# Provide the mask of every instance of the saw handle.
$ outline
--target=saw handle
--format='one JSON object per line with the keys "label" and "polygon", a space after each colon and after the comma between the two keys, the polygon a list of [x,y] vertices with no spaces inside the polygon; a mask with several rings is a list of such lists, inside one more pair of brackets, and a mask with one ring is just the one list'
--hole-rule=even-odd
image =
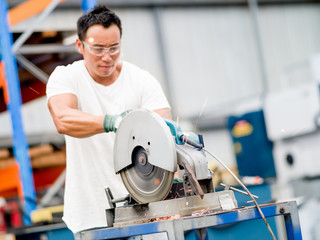
{"label": "saw handle", "polygon": [[[192,140],[190,140],[190,135],[187,135],[187,136],[183,134],[184,135],[181,135],[180,139],[181,141],[190,145],[196,148],[200,149],[204,148],[203,139],[202,135],[200,135],[199,133],[198,138],[199,143]],[[189,132],[188,134],[190,134]]]}
{"label": "saw handle", "polygon": [[195,133],[191,132],[183,133],[181,129],[176,122],[173,121],[168,119],[164,119],[166,123],[169,127],[171,132],[175,139],[176,144],[180,145],[184,145],[186,143],[196,148],[201,149],[204,147],[203,139],[202,135],[196,135]]}

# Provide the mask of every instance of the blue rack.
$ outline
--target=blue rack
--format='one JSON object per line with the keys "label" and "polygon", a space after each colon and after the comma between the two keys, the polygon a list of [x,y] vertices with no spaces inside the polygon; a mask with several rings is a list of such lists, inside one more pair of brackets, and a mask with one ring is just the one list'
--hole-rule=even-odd
{"label": "blue rack", "polygon": [[12,122],[13,140],[13,145],[14,155],[20,166],[20,177],[22,182],[23,188],[24,199],[22,199],[23,207],[24,210],[23,221],[25,225],[31,225],[31,220],[30,216],[32,210],[36,209],[36,195],[34,186],[32,170],[30,158],[28,150],[29,149],[27,139],[23,127],[21,113],[20,109],[22,104],[17,66],[15,55],[13,54],[12,49],[13,41],[11,31],[10,33],[7,19],[8,11],[7,1],[2,1],[0,5],[0,33],[1,37],[0,42],[2,59],[5,65],[5,74],[7,81],[9,93],[9,102],[7,107],[10,112]]}

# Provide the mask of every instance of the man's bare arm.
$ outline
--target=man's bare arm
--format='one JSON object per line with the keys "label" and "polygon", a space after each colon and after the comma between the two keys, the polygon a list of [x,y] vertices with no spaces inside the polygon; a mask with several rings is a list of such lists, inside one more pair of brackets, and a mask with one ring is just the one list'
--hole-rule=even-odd
{"label": "man's bare arm", "polygon": [[64,134],[74,137],[88,137],[100,133],[104,133],[103,126],[103,122],[104,116],[95,116],[78,110],[78,103],[77,98],[75,95],[68,93],[54,96],[49,98],[48,105],[49,109],[58,132]]}
{"label": "man's bare arm", "polygon": [[[74,137],[82,138],[83,137],[88,137],[100,133],[104,132],[103,128],[103,124],[104,116],[97,116],[93,115],[83,112],[78,109],[78,103],[77,98],[75,95],[68,93],[64,94],[60,94],[52,97],[48,100],[48,106],[57,130],[61,134],[65,134]],[[165,118],[172,119],[170,108],[164,108],[162,109],[153,110],[161,116]]]}

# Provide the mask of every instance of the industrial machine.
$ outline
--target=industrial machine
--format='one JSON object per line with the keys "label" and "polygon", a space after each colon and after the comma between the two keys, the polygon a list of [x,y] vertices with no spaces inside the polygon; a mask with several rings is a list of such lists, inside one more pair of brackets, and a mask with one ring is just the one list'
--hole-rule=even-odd
{"label": "industrial machine", "polygon": [[[105,189],[111,208],[106,210],[107,228],[87,230],[81,233],[82,239],[168,239],[172,240],[195,239],[226,239],[226,237],[219,238],[221,228],[215,228],[221,226],[232,226],[238,229],[249,227],[249,229],[237,234],[232,238],[229,233],[227,239],[261,239],[261,234],[277,239],[272,231],[276,230],[274,218],[270,220],[274,223],[269,225],[265,217],[284,216],[286,225],[288,239],[301,239],[301,234],[298,216],[295,202],[265,205],[260,208],[254,199],[259,197],[253,195],[242,185],[247,192],[240,191],[227,185],[226,189],[219,191],[215,191],[213,180],[213,173],[208,167],[207,155],[213,155],[206,150],[201,136],[197,136],[192,133],[183,133],[176,123],[162,118],[154,112],[146,110],[134,110],[127,114],[120,123],[116,135],[114,149],[114,161],[115,171],[120,174],[124,184],[129,192],[128,196],[118,199],[114,198],[109,188]],[[256,204],[256,208],[252,206],[248,207],[239,207],[232,189],[250,196]],[[252,229],[260,229],[262,224],[262,231],[252,236]],[[267,229],[262,221],[249,221],[262,218],[264,219]],[[249,224],[241,224],[248,220]],[[241,225],[232,225],[238,222]]]}
{"label": "industrial machine", "polygon": [[266,126],[268,137],[274,144],[273,152],[277,175],[277,179],[280,184],[285,186],[289,183],[304,178],[314,178],[320,176],[320,166],[319,161],[320,151],[319,146],[320,138],[319,123],[320,117],[319,85],[315,82],[303,84],[297,87],[291,87],[280,92],[270,93],[266,96],[264,109]]}
{"label": "industrial machine", "polygon": [[[201,135],[197,136],[193,133],[183,133],[180,128],[175,122],[164,119],[154,112],[140,109],[132,111],[123,118],[117,131],[114,148],[114,165],[116,173],[119,173],[130,195],[123,199],[113,199],[112,193],[107,189],[107,196],[112,209],[107,210],[108,226],[122,226],[134,223],[149,222],[161,218],[189,216],[200,211],[210,211],[230,210],[237,207],[237,202],[232,190],[215,192],[213,180],[213,173],[208,167],[208,162],[204,149],[204,144]],[[116,202],[126,201],[125,205],[121,207],[116,207]]]}

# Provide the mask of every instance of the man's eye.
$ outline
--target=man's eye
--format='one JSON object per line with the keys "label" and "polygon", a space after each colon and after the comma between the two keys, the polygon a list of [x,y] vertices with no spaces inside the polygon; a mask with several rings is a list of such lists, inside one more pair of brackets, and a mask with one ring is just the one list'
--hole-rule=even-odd
{"label": "man's eye", "polygon": [[109,51],[113,52],[117,50],[117,47],[113,47],[109,48]]}
{"label": "man's eye", "polygon": [[104,48],[95,48],[93,49],[97,52],[103,52],[104,50]]}

